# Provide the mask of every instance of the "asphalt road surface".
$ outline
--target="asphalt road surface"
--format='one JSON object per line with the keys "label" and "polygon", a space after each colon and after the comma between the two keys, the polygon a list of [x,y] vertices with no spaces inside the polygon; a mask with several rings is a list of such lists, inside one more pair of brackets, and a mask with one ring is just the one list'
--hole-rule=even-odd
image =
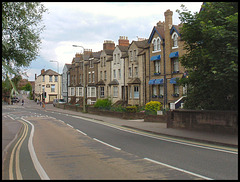
{"label": "asphalt road surface", "polygon": [[[157,135],[117,126],[115,125],[90,119],[85,119],[78,116],[70,115],[59,112],[52,112],[32,107],[18,106],[3,106],[3,119],[15,121],[19,121],[22,125],[20,134],[10,148],[3,166],[3,178],[9,179],[9,171],[12,171],[13,178],[17,180],[20,175],[24,179],[163,179],[168,180],[183,179],[238,179],[238,152],[209,146],[201,145],[200,143],[186,142],[175,140]],[[17,161],[10,165],[11,153],[13,160],[15,156]],[[31,147],[31,134],[32,132],[32,150]],[[13,153],[14,146],[16,151]],[[16,152],[19,147],[19,153]]]}

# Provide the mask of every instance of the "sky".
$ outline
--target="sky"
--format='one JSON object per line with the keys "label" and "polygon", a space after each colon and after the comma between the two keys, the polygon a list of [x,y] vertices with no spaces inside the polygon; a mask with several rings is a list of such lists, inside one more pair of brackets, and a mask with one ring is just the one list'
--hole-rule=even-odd
{"label": "sky", "polygon": [[[45,29],[41,36],[42,43],[39,55],[36,60],[33,60],[30,66],[26,69],[29,81],[35,81],[35,74],[40,75],[42,69],[51,69],[57,72],[59,67],[59,73],[62,74],[62,71],[65,64],[71,64],[72,60],[75,56],[75,54],[83,52],[82,47],[74,47],[71,45],[78,45],[82,46],[86,49],[92,49],[93,52],[102,50],[103,46],[104,40],[113,40],[117,46],[118,42],[119,36],[127,36],[130,43],[138,38],[146,38],[148,39],[154,26],[160,21],[165,21],[164,12],[169,9],[173,12],[173,24],[178,25],[180,22],[178,13],[176,11],[177,9],[181,10],[181,4],[185,5],[190,12],[199,12],[202,2],[99,2],[43,2],[44,6],[48,9],[48,13],[45,13],[43,17],[43,24],[45,25]],[[56,61],[51,63],[50,60]]]}

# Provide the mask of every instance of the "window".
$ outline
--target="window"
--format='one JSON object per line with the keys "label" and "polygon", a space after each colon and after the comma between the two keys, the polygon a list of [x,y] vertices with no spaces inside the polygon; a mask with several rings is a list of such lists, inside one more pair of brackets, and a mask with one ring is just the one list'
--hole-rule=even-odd
{"label": "window", "polygon": [[106,66],[106,57],[103,58],[104,66]]}
{"label": "window", "polygon": [[100,97],[104,97],[104,87],[100,87]]}
{"label": "window", "polygon": [[101,67],[103,67],[103,57],[101,57],[101,62],[100,60],[101,64]]}
{"label": "window", "polygon": [[80,85],[82,82],[82,74],[80,74]]}
{"label": "window", "polygon": [[95,80],[95,76],[93,71],[92,73],[92,82],[93,84]]}
{"label": "window", "polygon": [[156,73],[160,73],[160,60],[156,60],[155,62],[154,60],[155,72]]}
{"label": "window", "polygon": [[45,85],[42,85],[42,93],[46,92],[45,91]]}
{"label": "window", "polygon": [[88,82],[91,83],[91,72],[89,72],[89,75]]}
{"label": "window", "polygon": [[160,38],[158,38],[157,41],[157,50],[161,50],[160,45]]}
{"label": "window", "polygon": [[103,77],[102,72],[102,71],[100,71],[100,80],[102,80],[102,75]]}
{"label": "window", "polygon": [[83,96],[83,87],[79,87],[79,96]]}
{"label": "window", "polygon": [[113,70],[113,78],[116,79],[116,70]]}
{"label": "window", "polygon": [[134,52],[134,60],[137,60],[137,54],[135,49]]}
{"label": "window", "polygon": [[155,38],[153,41],[153,51],[156,51],[157,49],[157,42]]}
{"label": "window", "polygon": [[129,77],[132,77],[132,70],[130,66],[129,71]]}
{"label": "window", "polygon": [[133,53],[134,52],[130,51],[130,61],[134,60],[133,59]]}
{"label": "window", "polygon": [[91,87],[87,87],[87,97],[91,97]]}
{"label": "window", "polygon": [[135,67],[135,77],[138,77],[138,67]]}
{"label": "window", "polygon": [[52,82],[52,77],[54,76],[50,75],[49,78],[49,82]]}
{"label": "window", "polygon": [[43,77],[42,82],[45,82],[45,75],[43,75],[42,79]]}
{"label": "window", "polygon": [[134,86],[134,98],[139,98],[139,87],[138,86]]}
{"label": "window", "polygon": [[164,95],[164,86],[163,85],[159,85],[159,95],[162,96]]}
{"label": "window", "polygon": [[173,85],[174,87],[174,94],[179,94],[179,86],[175,84]]}
{"label": "window", "polygon": [[55,75],[55,82],[58,82],[58,76]]}
{"label": "window", "polygon": [[75,88],[73,87],[71,87],[71,93],[70,91],[71,95],[71,96],[75,96]]}
{"label": "window", "polygon": [[152,88],[152,92],[153,94],[151,95],[156,96],[157,96],[157,85],[153,85]]}
{"label": "window", "polygon": [[118,88],[119,87],[115,86],[113,88],[113,97],[118,97]]}
{"label": "window", "polygon": [[116,54],[114,54],[114,60],[113,61],[115,66],[116,64]]}
{"label": "window", "polygon": [[95,87],[91,87],[91,97],[96,97],[96,88]]}
{"label": "window", "polygon": [[120,80],[121,78],[121,69],[118,69],[118,76]]}
{"label": "window", "polygon": [[120,62],[120,54],[118,52],[117,59],[117,64],[121,63]]}
{"label": "window", "polygon": [[53,84],[51,84],[51,92],[55,92],[55,85]]}
{"label": "window", "polygon": [[174,33],[173,40],[173,47],[178,47],[177,35],[175,34]]}
{"label": "window", "polygon": [[93,68],[93,61],[91,60],[89,60],[89,67],[92,68]]}
{"label": "window", "polygon": [[107,80],[107,73],[108,72],[104,71],[104,79]]}
{"label": "window", "polygon": [[178,58],[171,59],[173,60],[173,73],[178,73],[179,69],[179,62]]}

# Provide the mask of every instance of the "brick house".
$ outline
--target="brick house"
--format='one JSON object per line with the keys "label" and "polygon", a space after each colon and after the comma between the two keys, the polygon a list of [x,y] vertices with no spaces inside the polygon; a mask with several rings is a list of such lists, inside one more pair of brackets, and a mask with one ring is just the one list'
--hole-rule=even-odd
{"label": "brick house", "polygon": [[149,76],[147,77],[147,81],[148,85],[147,88],[148,102],[152,100],[160,101],[165,107],[170,108],[170,104],[175,102],[185,94],[186,90],[183,86],[178,86],[176,80],[182,77],[185,71],[184,67],[181,64],[178,59],[182,55],[185,53],[183,46],[184,42],[181,41],[181,37],[179,29],[181,25],[172,25],[172,19],[173,11],[168,10],[164,13],[165,17],[165,22],[158,22],[156,27],[154,26],[150,35],[148,42],[150,45],[149,53],[151,58],[146,62],[146,68],[148,71]]}
{"label": "brick house", "polygon": [[124,53],[127,53],[129,44],[129,42],[128,38],[124,36],[120,36],[118,41],[118,45],[116,47],[113,52],[113,61],[111,61],[111,80],[109,84],[110,88],[110,96],[113,103],[119,102],[117,103],[119,104],[125,104],[124,89],[125,83],[124,60],[125,59],[121,58]]}
{"label": "brick house", "polygon": [[110,88],[109,84],[111,80],[111,62],[113,59],[113,52],[115,48],[115,44],[114,42],[109,40],[105,40],[103,44],[103,49],[100,55],[100,60],[98,63],[98,81],[96,85],[97,85],[97,93],[98,93],[97,97],[100,98],[108,98],[109,95],[110,97],[111,90],[110,92],[111,86]]}
{"label": "brick house", "polygon": [[133,42],[129,45],[128,52],[128,56],[125,56],[125,76],[126,84],[127,100],[129,105],[138,105],[143,106],[145,103],[145,79],[146,81],[145,72],[145,67],[146,51],[149,46],[148,41],[149,40],[142,40],[138,41],[131,41]]}

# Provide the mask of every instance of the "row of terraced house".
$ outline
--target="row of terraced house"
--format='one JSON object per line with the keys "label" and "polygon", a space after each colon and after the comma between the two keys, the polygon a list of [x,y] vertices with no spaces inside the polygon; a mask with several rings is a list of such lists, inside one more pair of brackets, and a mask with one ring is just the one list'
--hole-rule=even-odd
{"label": "row of terraced house", "polygon": [[151,101],[160,101],[166,108],[170,108],[170,104],[182,98],[186,93],[186,88],[177,84],[177,79],[186,76],[186,71],[179,61],[179,57],[184,54],[183,43],[179,29],[181,25],[172,25],[172,18],[173,12],[168,10],[164,13],[165,17],[165,22],[160,21],[154,26],[148,39],[129,42],[128,37],[120,35],[117,46],[113,41],[105,40],[103,44],[103,50],[93,53],[91,49],[84,49],[83,53],[77,53],[73,59],[71,64],[65,64],[62,76],[62,96],[68,103],[83,105],[83,98],[85,90],[85,103],[91,105],[95,103],[97,99],[104,98],[109,98],[115,103],[129,105],[137,105],[142,106]]}

